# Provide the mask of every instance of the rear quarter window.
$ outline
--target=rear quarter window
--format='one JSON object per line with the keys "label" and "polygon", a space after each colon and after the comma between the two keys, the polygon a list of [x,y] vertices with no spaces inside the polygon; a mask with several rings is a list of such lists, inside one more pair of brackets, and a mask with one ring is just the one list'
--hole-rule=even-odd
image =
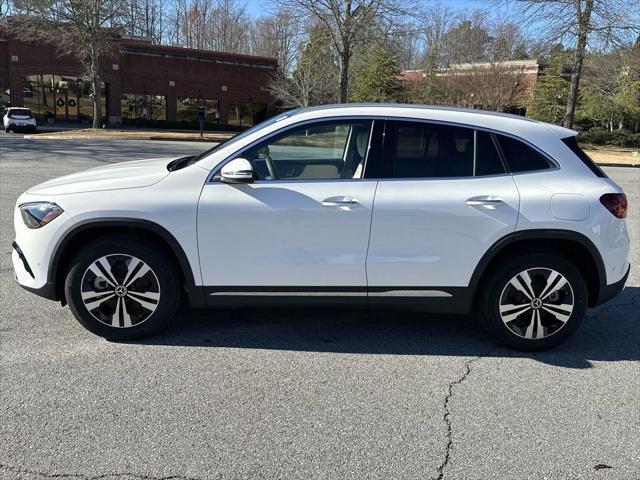
{"label": "rear quarter window", "polygon": [[561,139],[562,141],[582,162],[588,168],[598,177],[603,178],[608,178],[604,171],[579,147],[576,136],[572,136]]}
{"label": "rear quarter window", "polygon": [[528,145],[521,141],[513,138],[502,135],[496,135],[501,149],[509,169],[513,173],[518,173],[545,170],[555,166],[543,155]]}

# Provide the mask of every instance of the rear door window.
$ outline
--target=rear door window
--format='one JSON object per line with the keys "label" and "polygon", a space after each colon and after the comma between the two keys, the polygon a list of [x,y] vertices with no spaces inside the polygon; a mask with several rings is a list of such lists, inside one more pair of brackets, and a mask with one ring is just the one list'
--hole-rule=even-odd
{"label": "rear door window", "polygon": [[476,130],[476,161],[475,176],[481,176],[502,174],[505,173],[505,168],[497,149],[492,135],[488,132]]}
{"label": "rear door window", "polygon": [[469,177],[502,174],[506,171],[491,134],[471,128],[422,122],[389,122],[385,138],[385,143],[389,142],[385,149],[386,165],[384,177],[391,178],[426,178]]}

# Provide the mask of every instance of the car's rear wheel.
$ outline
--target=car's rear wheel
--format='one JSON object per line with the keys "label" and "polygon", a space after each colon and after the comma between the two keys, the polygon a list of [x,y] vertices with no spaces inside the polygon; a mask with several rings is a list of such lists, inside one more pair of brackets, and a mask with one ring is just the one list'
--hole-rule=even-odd
{"label": "car's rear wheel", "polygon": [[573,264],[559,255],[542,253],[533,253],[512,259],[490,274],[482,294],[480,305],[481,320],[484,326],[506,345],[519,350],[544,350],[561,342],[577,329],[585,314],[587,305],[587,288],[581,273]]}
{"label": "car's rear wheel", "polygon": [[119,237],[109,237],[89,244],[79,252],[72,262],[65,283],[65,294],[70,307],[78,321],[89,330],[98,335],[115,340],[138,339],[157,332],[168,326],[175,313],[179,301],[177,277],[175,270],[164,254],[146,242]]}

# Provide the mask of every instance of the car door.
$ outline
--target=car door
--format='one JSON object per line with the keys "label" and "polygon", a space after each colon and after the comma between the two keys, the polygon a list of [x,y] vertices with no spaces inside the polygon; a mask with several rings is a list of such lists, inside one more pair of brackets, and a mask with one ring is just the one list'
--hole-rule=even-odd
{"label": "car door", "polygon": [[476,266],[487,249],[498,239],[515,230],[518,217],[519,195],[512,177],[507,172],[491,133],[471,128],[423,122],[389,121],[385,128],[385,145],[378,169],[381,177],[376,193],[367,266],[370,299],[408,297],[450,297],[454,287],[467,287]]}
{"label": "car door", "polygon": [[318,121],[288,128],[237,153],[230,158],[246,158],[252,163],[257,179],[249,184],[226,184],[216,175],[203,187],[198,210],[198,244],[203,281],[211,304],[239,302],[280,296],[314,298],[330,297],[337,298],[357,297],[366,302],[366,281],[365,264],[374,196],[377,180],[362,178],[369,151],[373,120],[344,119],[333,121]]}

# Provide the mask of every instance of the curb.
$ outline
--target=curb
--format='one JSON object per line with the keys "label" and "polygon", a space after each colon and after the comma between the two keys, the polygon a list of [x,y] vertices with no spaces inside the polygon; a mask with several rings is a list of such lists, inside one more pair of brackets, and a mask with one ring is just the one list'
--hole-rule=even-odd
{"label": "curb", "polygon": [[95,140],[99,139],[118,140],[150,140],[152,137],[120,137],[116,136],[110,137],[86,136],[78,136],[72,137],[52,135],[43,136],[37,135],[24,135],[22,139],[39,140]]}
{"label": "curb", "polygon": [[213,142],[220,142],[225,140],[223,139],[195,138],[179,138],[155,136],[138,136],[134,137],[128,136],[111,136],[107,137],[103,136],[76,136],[72,137],[52,135],[43,136],[37,135],[25,135],[21,138],[32,140],[142,140],[161,141],[206,142],[212,143]]}
{"label": "curb", "polygon": [[616,163],[598,163],[596,162],[598,166],[603,167],[623,167],[636,168],[640,168],[640,164],[636,164]]}
{"label": "curb", "polygon": [[200,138],[191,139],[193,138],[179,138],[157,137],[149,137],[149,140],[154,141],[177,141],[200,142],[207,143],[218,142],[227,141],[220,139],[221,140],[216,139]]}

